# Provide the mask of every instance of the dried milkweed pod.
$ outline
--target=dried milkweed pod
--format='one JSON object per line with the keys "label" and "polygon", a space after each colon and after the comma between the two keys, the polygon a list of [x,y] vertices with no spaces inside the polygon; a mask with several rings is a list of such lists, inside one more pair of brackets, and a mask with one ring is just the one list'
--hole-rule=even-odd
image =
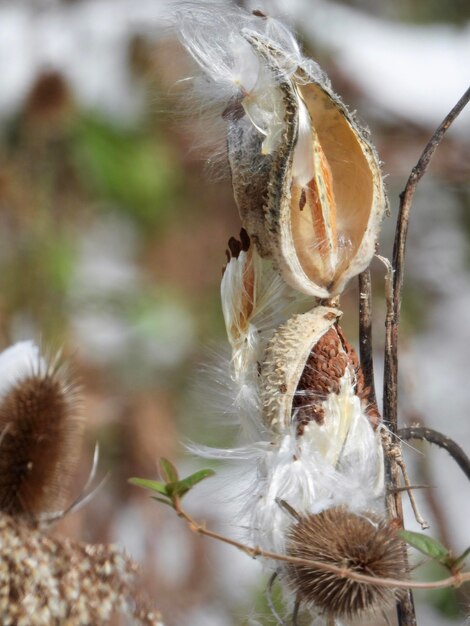
{"label": "dried milkweed pod", "polygon": [[352,512],[376,511],[383,514],[384,465],[378,410],[370,400],[356,354],[345,338],[337,322],[342,313],[331,307],[319,306],[310,312],[293,316],[275,330],[267,344],[260,366],[259,383],[262,419],[270,435],[270,450],[259,464],[258,485],[252,506],[252,526],[263,530],[254,537],[259,544],[284,550],[289,521],[278,505],[279,500],[285,500],[301,514],[313,514],[332,507],[345,505]]}
{"label": "dried milkweed pod", "polygon": [[[270,95],[271,126],[264,130],[253,121],[249,106],[245,106],[249,121],[240,114],[232,116],[228,138],[229,154],[235,197],[246,228],[258,243],[261,253],[272,258],[286,281],[301,292],[322,298],[339,294],[349,279],[366,268],[374,252],[380,222],[387,204],[377,155],[367,135],[331,88],[328,80],[315,64],[300,60],[293,69],[293,58],[262,34],[245,29],[244,35],[257,55],[264,72],[270,71],[274,80],[265,88],[275,92]],[[253,125],[261,132],[253,133]]]}
{"label": "dried milkweed pod", "polygon": [[[324,298],[339,294],[349,279],[367,267],[374,252],[378,229],[386,204],[378,157],[365,131],[332,90],[327,77],[314,62],[304,57],[294,37],[285,26],[255,10],[253,15],[239,9],[213,11],[213,6],[203,3],[189,6],[178,15],[179,38],[206,75],[203,80],[193,76],[191,83],[207,108],[219,103],[218,113],[227,123],[226,136],[234,193],[245,228],[262,256],[273,258],[284,279],[294,288],[309,295]],[[214,121],[208,134],[213,135]]]}
{"label": "dried milkweed pod", "polygon": [[[330,451],[341,448],[343,439],[350,429],[348,422],[356,411],[365,415],[374,428],[378,425],[379,416],[376,406],[369,401],[369,389],[364,386],[364,380],[356,353],[345,337],[337,323],[342,313],[336,309],[320,306],[307,313],[295,315],[277,329],[267,346],[261,369],[260,381],[265,421],[275,431],[287,430],[295,420],[299,434],[311,423],[324,427],[330,432],[331,438],[327,445]],[[337,437],[333,437],[332,428],[338,429]]]}

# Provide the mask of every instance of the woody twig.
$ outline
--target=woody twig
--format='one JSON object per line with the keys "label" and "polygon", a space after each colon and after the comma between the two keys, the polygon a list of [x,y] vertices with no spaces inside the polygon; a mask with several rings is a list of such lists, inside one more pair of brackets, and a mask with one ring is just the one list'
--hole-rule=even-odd
{"label": "woody twig", "polygon": [[[433,155],[448,129],[470,100],[470,87],[445,118],[430,139],[416,165],[412,170],[405,187],[400,196],[400,203],[394,244],[392,265],[393,277],[393,283],[392,304],[390,314],[387,318],[387,339],[385,352],[384,373],[384,402],[383,409],[384,421],[393,435],[397,433],[398,372],[398,334],[404,278],[406,242],[409,222],[414,195],[419,182],[426,172]],[[397,602],[397,610],[399,626],[416,626],[416,619],[411,591],[409,591]],[[391,458],[388,462],[388,480],[390,489],[398,487],[398,472],[394,462]],[[403,519],[400,501],[401,497],[399,492],[395,492],[395,504],[393,514],[397,514],[402,523]]]}

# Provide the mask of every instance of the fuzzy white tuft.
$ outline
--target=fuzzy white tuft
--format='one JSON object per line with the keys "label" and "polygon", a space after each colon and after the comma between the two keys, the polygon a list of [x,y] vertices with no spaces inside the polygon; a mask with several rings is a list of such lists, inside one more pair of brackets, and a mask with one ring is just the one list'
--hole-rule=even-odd
{"label": "fuzzy white tuft", "polygon": [[[194,121],[194,110],[197,110],[199,119],[206,118],[206,126],[212,116],[211,124],[232,106],[236,104],[242,107],[252,125],[252,131],[262,136],[261,153],[265,155],[273,153],[280,143],[285,125],[285,110],[282,94],[278,84],[280,80],[289,80],[301,68],[306,75],[324,77],[319,67],[313,62],[303,56],[295,37],[287,27],[273,17],[251,14],[235,7],[228,7],[224,2],[180,2],[174,19],[181,43],[202,70],[203,75],[194,74],[189,81],[191,88],[186,97],[187,109]],[[260,44],[274,51],[275,57],[269,65],[257,48]],[[221,140],[213,136],[213,143],[217,144]],[[304,79],[297,75],[296,80],[301,83]],[[208,134],[215,134],[207,128]]]}
{"label": "fuzzy white tuft", "polygon": [[252,500],[247,505],[252,514],[253,540],[268,549],[282,550],[286,531],[292,520],[279,504],[279,500],[284,500],[300,514],[318,513],[329,507],[344,505],[351,511],[360,512],[365,510],[383,512],[383,459],[379,433],[373,431],[368,419],[358,405],[348,407],[349,414],[347,431],[341,432],[345,426],[340,405],[349,402],[342,392],[333,401],[336,405],[334,413],[325,412],[325,425],[311,423],[305,429],[304,435],[300,437],[292,430],[279,436],[267,454],[260,461],[257,475],[253,482]]}
{"label": "fuzzy white tuft", "polygon": [[[225,269],[221,285],[221,296],[223,313],[228,337],[232,350],[231,360],[229,364],[219,364],[217,368],[217,379],[219,383],[219,389],[225,389],[230,392],[227,397],[229,408],[227,412],[238,416],[243,441],[254,441],[264,432],[261,403],[258,385],[258,364],[263,355],[267,341],[278,325],[287,318],[291,306],[298,298],[271,267],[260,258],[255,248],[251,244],[247,250],[242,250],[237,257],[231,258]],[[228,373],[231,382],[224,382],[224,371]]]}
{"label": "fuzzy white tuft", "polygon": [[312,128],[310,116],[306,106],[300,96],[297,95],[299,116],[298,123],[298,137],[293,156],[292,170],[292,174],[298,186],[302,188],[307,186],[314,175],[314,152],[312,148]]}
{"label": "fuzzy white tuft", "polygon": [[13,387],[26,376],[34,372],[43,373],[47,372],[47,366],[45,360],[41,357],[39,348],[32,340],[28,340],[15,343],[0,353],[0,397],[5,396],[10,390]]}

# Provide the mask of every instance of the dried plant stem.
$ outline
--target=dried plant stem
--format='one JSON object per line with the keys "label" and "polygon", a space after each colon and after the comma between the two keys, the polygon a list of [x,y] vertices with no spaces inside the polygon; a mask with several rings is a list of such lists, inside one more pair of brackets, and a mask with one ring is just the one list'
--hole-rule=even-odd
{"label": "dried plant stem", "polygon": [[341,567],[313,560],[290,556],[264,550],[257,546],[252,547],[208,529],[204,525],[197,522],[182,508],[180,499],[175,497],[173,501],[174,508],[178,516],[185,521],[192,532],[215,539],[239,549],[252,558],[261,557],[287,563],[313,567],[334,573],[341,577],[378,586],[390,587],[400,589],[440,589],[450,587],[458,587],[470,580],[470,572],[458,573],[442,580],[430,582],[418,582],[410,580],[402,580],[390,578],[380,578],[358,573],[345,567]]}
{"label": "dried plant stem", "polygon": [[370,389],[369,396],[371,404],[377,405],[376,398],[374,377],[373,356],[372,329],[372,291],[370,270],[367,269],[358,276],[359,285],[359,338],[360,360],[363,373],[365,386]]}
{"label": "dried plant stem", "polygon": [[404,276],[404,264],[406,241],[412,202],[417,185],[420,180],[426,172],[433,155],[448,129],[465,107],[470,100],[470,86],[457,103],[449,113],[434,133],[424,150],[416,166],[413,168],[404,190],[400,196],[400,204],[393,255],[394,281],[394,324],[398,326],[401,305]]}
{"label": "dried plant stem", "polygon": [[[384,419],[387,426],[394,435],[397,431],[397,412],[398,390],[397,386],[398,372],[398,333],[404,276],[404,266],[406,242],[412,203],[417,184],[426,172],[432,157],[447,130],[470,100],[470,87],[446,117],[431,138],[424,150],[417,164],[412,170],[404,190],[400,196],[400,203],[394,244],[392,268],[393,276],[393,288],[391,293],[392,303],[387,315],[386,328],[386,340],[384,370]],[[416,626],[416,618],[411,593],[407,592],[397,604],[397,610],[399,626]],[[398,486],[398,465],[392,461],[387,469],[389,484],[392,489]],[[394,492],[394,498],[396,511],[399,520],[403,521],[400,493]],[[388,498],[390,504],[392,498]]]}
{"label": "dried plant stem", "polygon": [[405,463],[401,453],[399,457],[396,461],[401,470],[403,479],[407,492],[410,503],[416,520],[423,530],[429,528],[429,524],[422,516],[420,512],[412,490],[412,485],[409,479]]}
{"label": "dried plant stem", "polygon": [[404,277],[404,267],[406,240],[413,198],[418,183],[426,172],[432,157],[447,130],[470,100],[470,87],[446,117],[431,138],[424,150],[416,166],[413,168],[404,190],[400,195],[400,202],[394,246],[392,267],[393,271],[393,301],[391,327],[391,344],[386,348],[384,376],[385,380],[384,417],[391,431],[396,430],[397,418],[397,374],[398,370],[397,351],[398,328],[400,315]]}
{"label": "dried plant stem", "polygon": [[416,439],[423,440],[436,445],[446,450],[460,467],[470,481],[470,459],[458,444],[448,437],[432,429],[421,427],[411,427],[409,428],[402,428],[397,431],[398,436],[403,440]]}

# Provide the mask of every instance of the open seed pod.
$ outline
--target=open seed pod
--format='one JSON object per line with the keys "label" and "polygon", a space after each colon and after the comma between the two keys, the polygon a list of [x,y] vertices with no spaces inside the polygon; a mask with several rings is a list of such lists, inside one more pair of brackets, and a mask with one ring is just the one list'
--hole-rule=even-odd
{"label": "open seed pod", "polygon": [[365,132],[331,89],[326,76],[313,64],[303,63],[292,71],[292,60],[263,35],[247,30],[243,33],[260,60],[260,67],[271,72],[274,80],[266,86],[277,93],[268,97],[270,116],[263,116],[273,121],[267,130],[256,123],[256,113],[249,102],[240,101],[242,106],[232,107],[229,117],[228,150],[235,196],[245,228],[258,245],[261,255],[272,257],[287,284],[307,294],[322,298],[340,294],[349,279],[367,267],[373,255],[379,227],[386,205],[386,199],[377,155]]}
{"label": "open seed pod", "polygon": [[295,315],[277,329],[267,346],[261,368],[260,385],[264,416],[267,425],[274,431],[279,433],[288,432],[293,424],[298,437],[304,436],[305,432],[314,430],[318,449],[334,463],[341,451],[345,442],[354,429],[377,427],[380,419],[376,406],[370,399],[370,390],[366,388],[356,353],[345,338],[337,322],[341,314],[337,309],[320,306],[307,313]]}

